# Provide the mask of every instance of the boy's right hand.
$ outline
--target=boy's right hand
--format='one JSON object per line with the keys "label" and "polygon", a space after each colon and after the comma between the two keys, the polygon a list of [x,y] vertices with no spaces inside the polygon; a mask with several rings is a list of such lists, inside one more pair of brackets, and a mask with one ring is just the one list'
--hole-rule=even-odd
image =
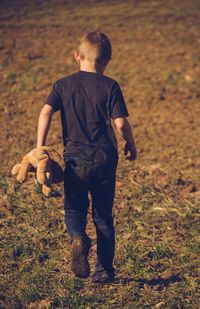
{"label": "boy's right hand", "polygon": [[126,142],[125,146],[124,147],[124,151],[125,159],[131,161],[136,160],[137,156],[137,150],[135,144],[133,143],[129,144],[131,143]]}

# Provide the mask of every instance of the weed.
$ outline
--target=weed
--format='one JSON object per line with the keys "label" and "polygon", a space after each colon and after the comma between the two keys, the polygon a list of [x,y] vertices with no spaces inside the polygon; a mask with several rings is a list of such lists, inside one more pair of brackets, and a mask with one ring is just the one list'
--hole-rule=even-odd
{"label": "weed", "polygon": [[148,254],[149,257],[153,259],[157,259],[160,260],[158,259],[168,258],[172,258],[174,256],[174,252],[172,252],[172,250],[165,244],[161,244],[157,246],[154,251],[153,251]]}
{"label": "weed", "polygon": [[170,72],[166,72],[168,73],[164,74],[164,79],[166,83],[172,84],[176,84],[178,81],[180,77],[178,73],[174,71]]}
{"label": "weed", "polygon": [[16,84],[18,79],[17,74],[16,72],[10,72],[7,74],[5,74],[6,83],[9,85],[13,85]]}
{"label": "weed", "polygon": [[137,254],[135,249],[133,245],[128,243],[124,247],[121,251],[121,253],[118,257],[118,261],[117,263],[120,268],[120,265],[123,269],[123,272],[127,274],[128,275],[136,275],[145,276],[147,271],[139,254]]}
{"label": "weed", "polygon": [[0,189],[2,193],[2,194],[6,194],[8,189],[8,184],[6,178],[7,175],[5,174],[0,173]]}
{"label": "weed", "polygon": [[187,246],[191,252],[195,253],[200,254],[200,243],[199,239],[192,239],[187,242]]}

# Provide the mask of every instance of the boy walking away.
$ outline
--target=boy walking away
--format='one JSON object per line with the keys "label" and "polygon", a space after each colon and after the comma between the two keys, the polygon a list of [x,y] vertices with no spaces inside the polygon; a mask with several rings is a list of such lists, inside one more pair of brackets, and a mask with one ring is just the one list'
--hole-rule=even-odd
{"label": "boy walking away", "polygon": [[91,239],[86,235],[87,212],[89,204],[88,193],[91,192],[92,202],[92,215],[94,224],[96,228],[97,244],[97,260],[95,270],[92,276],[92,283],[107,283],[114,280],[114,273],[113,262],[115,247],[115,234],[113,224],[112,211],[115,189],[116,168],[118,161],[117,142],[111,124],[112,119],[115,123],[117,131],[125,141],[124,152],[126,159],[135,160],[137,154],[135,144],[130,125],[127,119],[128,114],[121,90],[117,82],[102,74],[111,57],[112,50],[110,41],[104,33],[97,31],[89,31],[81,39],[74,57],[81,67],[79,71],[55,82],[52,90],[39,116],[37,147],[45,145],[53,113],[60,110],[63,136],[65,169],[64,174],[64,185],[65,199],[64,203],[66,224],[71,240],[71,268],[76,277],[87,278],[90,274],[90,269],[88,261],[88,256],[91,245]]}

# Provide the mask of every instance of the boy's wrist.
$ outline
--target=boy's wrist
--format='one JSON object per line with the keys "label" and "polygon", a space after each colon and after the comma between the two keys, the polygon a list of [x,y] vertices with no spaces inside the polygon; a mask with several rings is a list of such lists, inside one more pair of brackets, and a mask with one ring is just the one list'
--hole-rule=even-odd
{"label": "boy's wrist", "polygon": [[44,146],[46,146],[46,143],[38,143],[36,147],[38,149]]}

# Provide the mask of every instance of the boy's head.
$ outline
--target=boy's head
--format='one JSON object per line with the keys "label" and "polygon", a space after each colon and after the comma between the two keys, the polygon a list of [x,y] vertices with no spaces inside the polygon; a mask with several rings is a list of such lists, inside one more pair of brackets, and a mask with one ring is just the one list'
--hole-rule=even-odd
{"label": "boy's head", "polygon": [[103,32],[97,31],[88,31],[81,37],[77,52],[77,53],[81,62],[85,60],[96,65],[98,65],[104,67],[106,66],[111,58],[112,52],[112,48],[111,43],[109,39]]}

